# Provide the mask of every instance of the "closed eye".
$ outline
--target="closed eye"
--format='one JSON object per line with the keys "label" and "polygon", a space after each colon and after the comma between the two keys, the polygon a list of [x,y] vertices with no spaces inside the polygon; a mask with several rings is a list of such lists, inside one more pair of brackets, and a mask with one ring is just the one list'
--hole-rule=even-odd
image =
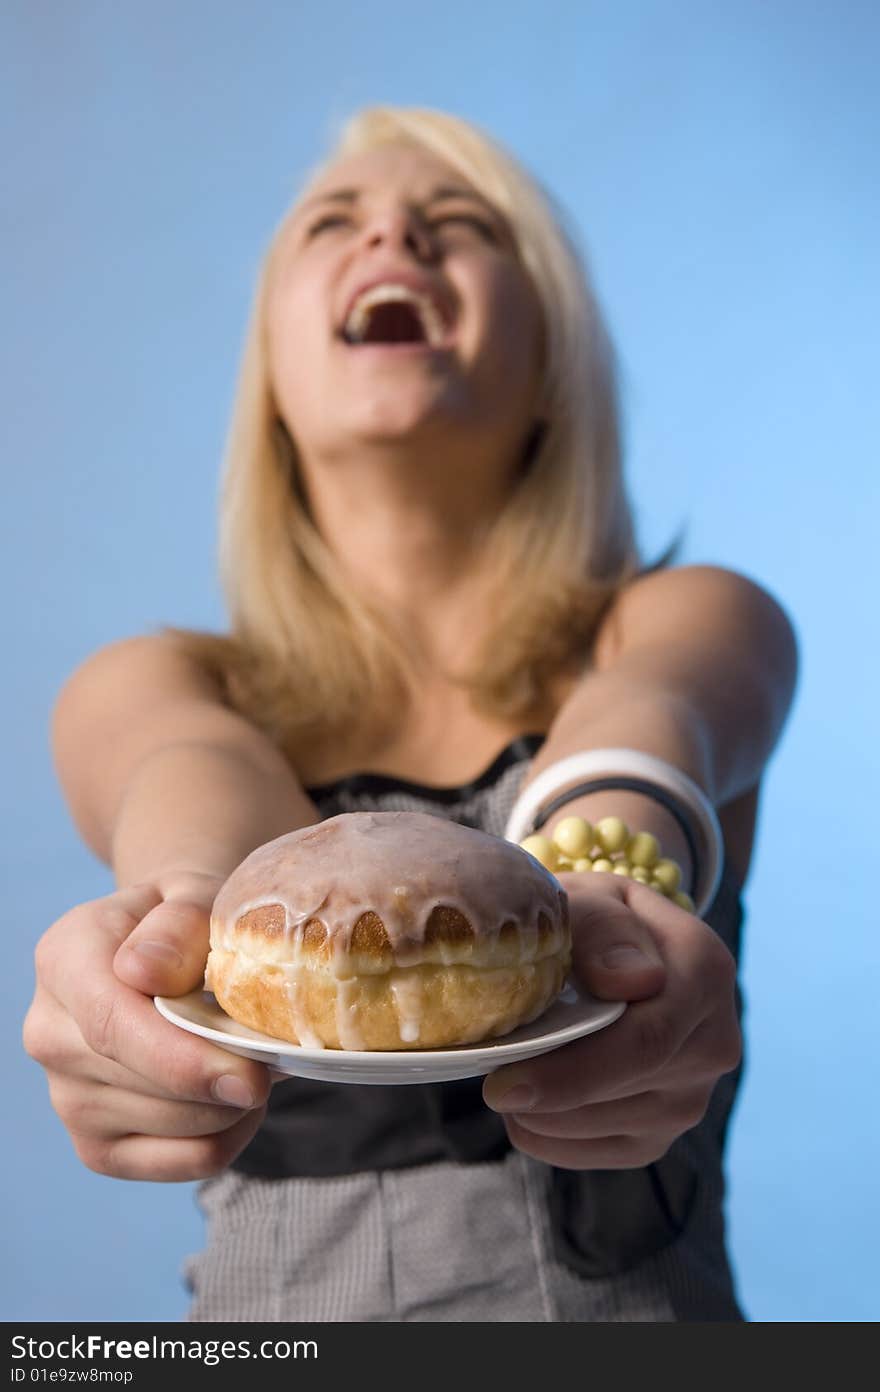
{"label": "closed eye", "polygon": [[[461,213],[452,213],[433,219],[428,225],[432,227],[439,227],[446,223],[455,222],[468,224],[474,227],[490,240],[497,241],[494,229],[486,222],[474,215]],[[329,215],[322,218],[308,229],[308,236],[311,237],[328,228],[349,223],[350,219],[340,215]]]}
{"label": "closed eye", "polygon": [[440,225],[447,222],[457,222],[469,224],[477,229],[484,235],[493,240],[497,240],[494,230],[488,223],[473,215],[461,213],[447,214],[435,220],[431,225]]}
{"label": "closed eye", "polygon": [[351,220],[340,216],[326,216],[313,225],[308,230],[308,236],[311,237],[327,227],[342,224]]}

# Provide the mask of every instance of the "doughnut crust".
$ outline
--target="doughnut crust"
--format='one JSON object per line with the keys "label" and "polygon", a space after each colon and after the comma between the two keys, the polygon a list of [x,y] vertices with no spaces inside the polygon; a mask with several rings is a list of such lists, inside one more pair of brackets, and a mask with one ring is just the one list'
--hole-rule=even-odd
{"label": "doughnut crust", "polygon": [[226,880],[212,907],[207,984],[228,1016],[254,1029],[302,1046],[354,1050],[406,1050],[468,1044],[502,1035],[540,1015],[560,992],[571,960],[567,894],[552,874],[513,843],[429,814],[409,812],[347,813],[279,838],[255,850]]}

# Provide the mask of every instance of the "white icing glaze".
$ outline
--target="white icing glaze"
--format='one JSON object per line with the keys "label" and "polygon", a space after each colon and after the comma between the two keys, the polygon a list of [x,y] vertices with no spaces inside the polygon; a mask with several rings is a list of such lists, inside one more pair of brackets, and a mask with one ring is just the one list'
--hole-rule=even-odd
{"label": "white icing glaze", "polygon": [[364,1049],[364,1039],[358,1027],[356,1014],[357,1008],[358,984],[356,980],[350,977],[341,977],[336,973],[336,1024],[341,1048],[359,1050]]}
{"label": "white icing glaze", "polygon": [[302,978],[295,965],[283,967],[286,993],[290,1006],[291,1020],[295,1034],[302,1046],[314,1048],[323,1048],[324,1044],[320,1037],[312,1029],[305,1006]]}
{"label": "white icing glaze", "polygon": [[401,1039],[408,1043],[414,1043],[419,1039],[422,1013],[422,984],[417,971],[409,970],[397,975],[392,984],[392,992],[397,1008]]}

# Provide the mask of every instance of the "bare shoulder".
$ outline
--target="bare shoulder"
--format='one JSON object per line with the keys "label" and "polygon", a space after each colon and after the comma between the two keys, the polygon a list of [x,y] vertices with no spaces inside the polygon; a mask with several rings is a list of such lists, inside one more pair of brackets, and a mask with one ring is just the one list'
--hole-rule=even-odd
{"label": "bare shoulder", "polygon": [[793,685],[797,664],[797,640],[793,622],[778,599],[766,588],[740,572],[719,566],[694,564],[654,572],[636,577],[620,591],[604,617],[594,650],[597,669],[610,666],[635,647],[658,643],[756,645],[772,650],[780,665],[780,676],[788,675]]}

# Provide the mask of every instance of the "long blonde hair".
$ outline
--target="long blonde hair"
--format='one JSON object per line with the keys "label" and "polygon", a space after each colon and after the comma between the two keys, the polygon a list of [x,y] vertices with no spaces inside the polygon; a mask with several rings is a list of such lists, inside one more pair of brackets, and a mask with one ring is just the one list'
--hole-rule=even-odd
{"label": "long blonde hair", "polygon": [[[495,592],[493,631],[469,671],[458,676],[478,710],[506,721],[546,721],[552,684],[559,675],[588,667],[591,642],[600,618],[618,590],[642,570],[622,473],[615,354],[574,237],[552,195],[487,134],[461,118],[427,109],[372,107],[347,120],[330,155],[305,185],[340,158],[404,139],[439,156],[490,199],[507,219],[543,310],[545,351],[540,416],[525,465],[490,535],[487,551]],[[393,621],[356,590],[313,524],[298,477],[295,447],[277,412],[268,371],[266,314],[281,237],[290,208],[274,232],[259,274],[244,346],[226,451],[220,510],[219,568],[231,623],[226,635],[164,627],[163,631],[217,676],[230,703],[262,727],[295,762],[298,748],[357,728],[368,743],[386,728],[388,711],[398,711],[412,673],[411,656]],[[679,541],[650,568],[670,564]]]}

